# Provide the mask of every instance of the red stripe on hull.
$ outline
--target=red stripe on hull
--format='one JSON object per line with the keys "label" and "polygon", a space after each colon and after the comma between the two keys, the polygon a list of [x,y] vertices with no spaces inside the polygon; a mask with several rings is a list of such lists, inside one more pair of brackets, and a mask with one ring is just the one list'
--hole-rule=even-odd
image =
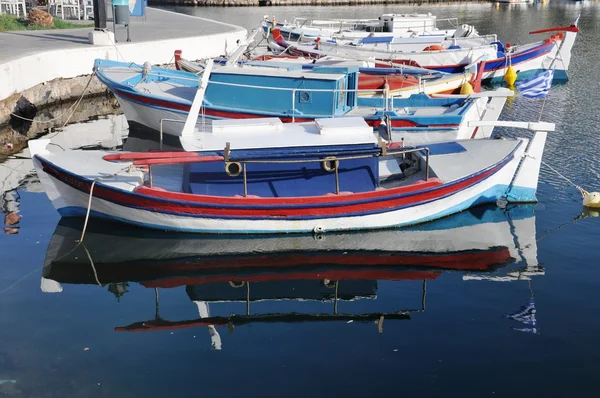
{"label": "red stripe on hull", "polygon": [[264,198],[222,197],[199,195],[184,193],[163,191],[144,186],[136,189],[136,193],[152,196],[163,199],[189,202],[194,203],[203,203],[229,205],[239,205],[244,202],[250,205],[265,206],[288,205],[325,204],[330,204],[339,202],[343,203],[373,199],[384,199],[388,196],[416,193],[423,190],[439,187],[444,184],[437,178],[431,178],[427,181],[419,181],[407,186],[389,189],[384,191],[375,191],[362,193],[344,194],[334,195],[334,194],[317,197],[279,198]]}
{"label": "red stripe on hull", "polygon": [[[187,113],[190,111],[190,105],[155,98],[127,92],[115,89],[116,95],[137,103],[154,106],[169,110]],[[249,119],[256,118],[273,117],[273,114],[266,114],[247,113],[236,111],[227,111],[210,108],[203,108],[202,114],[209,117],[223,119]],[[420,125],[411,120],[401,119],[392,119],[392,127],[397,128],[426,127],[437,128],[458,127],[460,124],[442,124]],[[313,117],[299,117],[293,118],[290,116],[278,116],[283,123],[300,122],[309,122],[315,120],[315,118],[328,117],[328,115],[320,115]],[[378,118],[370,121],[366,115],[365,120],[371,127],[377,127],[382,121]]]}

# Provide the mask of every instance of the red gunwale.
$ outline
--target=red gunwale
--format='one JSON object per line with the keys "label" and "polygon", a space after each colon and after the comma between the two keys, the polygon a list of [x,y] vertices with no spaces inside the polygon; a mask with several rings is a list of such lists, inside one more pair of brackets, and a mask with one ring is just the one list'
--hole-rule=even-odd
{"label": "red gunwale", "polygon": [[555,31],[560,32],[571,32],[575,33],[579,32],[579,28],[578,27],[574,25],[569,25],[571,26],[566,26],[550,28],[533,31],[529,32],[529,34],[538,34],[542,33],[555,32]]}

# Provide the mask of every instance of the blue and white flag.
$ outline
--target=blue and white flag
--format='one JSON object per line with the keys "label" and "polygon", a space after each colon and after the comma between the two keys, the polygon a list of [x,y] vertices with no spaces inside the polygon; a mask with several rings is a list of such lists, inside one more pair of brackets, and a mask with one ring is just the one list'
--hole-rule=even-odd
{"label": "blue and white flag", "polygon": [[524,98],[542,98],[547,96],[549,92],[551,87],[554,74],[554,70],[552,69],[540,73],[529,79],[516,83],[515,86]]}
{"label": "blue and white flag", "polygon": [[513,328],[514,330],[519,331],[537,334],[540,331],[537,327],[536,312],[535,303],[532,298],[527,304],[523,306],[516,312],[512,314],[507,314],[506,317],[513,320],[520,322],[529,327],[522,328]]}

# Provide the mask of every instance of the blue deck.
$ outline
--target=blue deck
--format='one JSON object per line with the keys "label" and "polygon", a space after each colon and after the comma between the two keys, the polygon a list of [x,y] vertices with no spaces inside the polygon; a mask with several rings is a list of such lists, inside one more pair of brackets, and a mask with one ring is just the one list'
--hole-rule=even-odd
{"label": "blue deck", "polygon": [[[297,163],[246,163],[247,171],[247,194],[263,197],[290,197],[317,196],[336,192],[335,172],[326,170],[323,162],[310,160],[321,160],[327,156],[348,157],[358,155],[368,155],[369,157],[358,159],[340,160],[338,170],[340,191],[353,192],[371,192],[378,186],[379,165],[377,156],[370,156],[380,151],[375,145],[354,145],[341,148],[328,148],[324,147],[304,149],[293,148],[279,152],[275,150],[234,151],[230,159],[231,163],[240,159],[249,160],[256,159],[275,161],[293,160]],[[225,170],[226,162],[213,162],[209,163],[193,163],[184,168],[184,191],[189,193],[230,197],[244,194],[243,172],[235,176],[228,175]]]}

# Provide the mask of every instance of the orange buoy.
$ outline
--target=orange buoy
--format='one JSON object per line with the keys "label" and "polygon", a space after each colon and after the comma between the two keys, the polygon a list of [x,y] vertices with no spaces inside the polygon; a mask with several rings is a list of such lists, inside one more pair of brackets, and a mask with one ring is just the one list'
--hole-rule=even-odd
{"label": "orange buoy", "polygon": [[441,51],[445,50],[445,48],[439,45],[432,45],[423,49],[423,51]]}

